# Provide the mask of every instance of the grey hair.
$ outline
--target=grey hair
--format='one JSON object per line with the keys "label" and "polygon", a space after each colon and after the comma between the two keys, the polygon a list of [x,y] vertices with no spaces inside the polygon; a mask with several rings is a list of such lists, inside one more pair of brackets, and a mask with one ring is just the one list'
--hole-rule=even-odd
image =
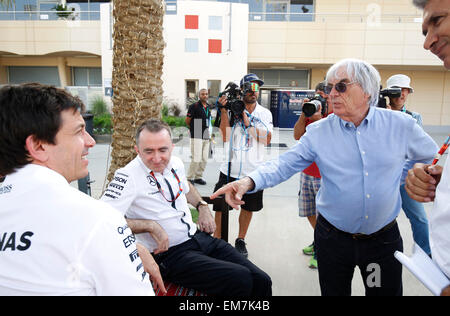
{"label": "grey hair", "polygon": [[429,0],[413,0],[413,5],[420,9],[424,9],[427,4]]}
{"label": "grey hair", "polygon": [[364,61],[356,59],[344,59],[331,66],[327,72],[326,79],[327,83],[331,78],[338,79],[343,79],[338,77],[339,75],[338,73],[342,67],[345,69],[349,78],[346,78],[352,81],[357,82],[361,87],[365,93],[369,94],[369,106],[376,106],[378,102],[380,85],[381,79],[378,71],[370,64]]}

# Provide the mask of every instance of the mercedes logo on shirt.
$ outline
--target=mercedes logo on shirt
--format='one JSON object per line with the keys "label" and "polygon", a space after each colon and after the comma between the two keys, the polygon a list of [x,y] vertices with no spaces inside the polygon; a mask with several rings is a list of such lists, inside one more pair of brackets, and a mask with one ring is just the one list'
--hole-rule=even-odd
{"label": "mercedes logo on shirt", "polygon": [[150,185],[155,186],[156,186],[156,182],[154,178],[150,175],[149,176],[148,174],[147,179]]}

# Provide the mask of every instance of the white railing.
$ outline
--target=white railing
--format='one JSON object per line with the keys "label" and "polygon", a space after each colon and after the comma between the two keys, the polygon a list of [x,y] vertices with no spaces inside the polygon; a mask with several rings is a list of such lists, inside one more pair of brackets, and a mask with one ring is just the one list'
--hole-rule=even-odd
{"label": "white railing", "polygon": [[249,12],[249,21],[276,21],[299,22],[316,22],[327,23],[331,22],[352,23],[421,23],[422,19],[421,15],[410,15],[388,14],[364,13],[295,13],[273,12]]}
{"label": "white railing", "polygon": [[34,10],[26,11],[16,11],[13,10],[9,11],[0,11],[0,21],[3,20],[69,20],[100,20],[100,11],[84,11],[76,10],[58,11],[54,10],[46,11],[40,11]]}

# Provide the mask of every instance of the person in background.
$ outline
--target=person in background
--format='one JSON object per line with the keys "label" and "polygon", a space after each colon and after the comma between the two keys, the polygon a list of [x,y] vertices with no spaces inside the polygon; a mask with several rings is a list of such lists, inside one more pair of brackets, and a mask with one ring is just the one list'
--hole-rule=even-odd
{"label": "person in background", "polygon": [[188,180],[193,184],[206,185],[206,181],[202,177],[206,166],[209,153],[212,124],[211,121],[211,109],[208,103],[208,89],[201,89],[199,92],[199,101],[192,104],[189,107],[185,121],[190,130],[191,142],[191,155],[192,157],[187,176]]}
{"label": "person in background", "polygon": [[[433,259],[439,266],[449,279],[450,277],[450,239],[449,235],[450,225],[450,159],[447,158],[444,168],[440,165],[420,164],[416,164],[412,169],[408,171],[405,188],[410,197],[420,202],[434,202],[430,217],[430,228],[431,250]],[[425,37],[423,47],[430,51],[442,60],[445,68],[450,69],[450,0],[413,0],[413,4],[417,7],[423,9],[423,13],[422,32]],[[441,295],[450,296],[450,286],[443,290]]]}
{"label": "person in background", "polygon": [[[298,201],[299,211],[299,217],[305,217],[306,216],[314,231],[316,224],[317,213],[315,200],[320,186],[321,177],[320,172],[316,164],[314,162],[300,174],[300,185]],[[322,107],[319,108],[316,113],[309,117],[306,117],[304,112],[302,112],[294,126],[294,138],[299,141],[306,131],[306,128],[309,124],[326,117],[333,112],[332,105],[327,101],[328,95],[327,96],[324,91],[325,87],[325,82],[319,82],[315,88],[315,93],[319,95],[326,100],[327,104],[325,115],[322,115]],[[309,263],[309,268],[317,269],[317,258],[314,249],[314,240],[313,243],[302,250],[304,254],[312,256]],[[304,102],[310,100],[304,100]]]}
{"label": "person in background", "polygon": [[[225,148],[228,150],[228,160],[220,165],[219,179],[215,186],[214,191],[228,183],[245,176],[264,161],[265,146],[269,145],[271,141],[273,128],[272,117],[272,112],[258,103],[259,89],[265,83],[255,74],[250,73],[244,76],[240,82],[240,89],[246,92],[242,100],[245,106],[241,119],[235,117],[231,112],[222,107],[220,114],[220,128],[222,135]],[[248,257],[245,239],[254,213],[263,209],[263,190],[244,196],[245,204],[241,209],[239,216],[239,227],[238,236],[235,242],[235,247],[243,256]],[[215,204],[214,207],[217,230],[214,236],[217,238],[221,237],[221,208]],[[222,106],[226,106],[227,102],[225,94],[219,100]],[[245,86],[252,86],[251,90],[245,91]]]}
{"label": "person in background", "polygon": [[[410,198],[405,189],[405,184],[400,185],[400,191],[402,199],[402,207],[411,224],[414,241],[429,255],[431,255],[431,251],[429,241],[429,232],[427,215],[426,215],[425,210],[422,204]],[[387,88],[401,88],[401,96],[396,98],[389,97],[389,105],[387,108],[405,113],[413,117],[419,126],[423,127],[422,118],[419,113],[410,111],[406,109],[406,104],[409,94],[413,93],[413,89],[411,86],[411,79],[407,76],[403,74],[396,74],[387,79]]]}

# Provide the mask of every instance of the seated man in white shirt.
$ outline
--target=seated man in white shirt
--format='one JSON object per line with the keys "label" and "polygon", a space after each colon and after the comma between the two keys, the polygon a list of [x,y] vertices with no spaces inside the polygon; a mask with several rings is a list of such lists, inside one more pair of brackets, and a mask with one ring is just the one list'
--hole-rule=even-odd
{"label": "seated man in white shirt", "polygon": [[[154,295],[147,272],[164,288],[158,269],[147,250],[138,244],[138,249],[131,231],[120,213],[105,203],[98,201],[70,186],[69,182],[85,177],[88,173],[88,152],[96,143],[85,130],[85,122],[80,112],[85,108],[80,100],[61,89],[37,84],[25,84],[14,86],[6,86],[0,89],[0,175],[6,176],[0,187],[0,296],[8,295]],[[153,272],[148,270],[149,264],[154,266]]]}
{"label": "seated man in white shirt", "polygon": [[[103,200],[121,211],[126,217],[129,226],[136,235],[137,239],[152,252],[159,267],[164,280],[212,295],[249,296],[271,296],[271,280],[269,276],[240,254],[229,244],[222,240],[209,236],[216,228],[214,220],[207,205],[193,186],[187,181],[183,164],[180,159],[171,155],[174,146],[172,142],[170,127],[158,120],[152,119],[143,123],[137,130],[135,150],[139,155],[123,168],[117,170],[113,179],[102,197]],[[188,202],[199,210],[198,230],[192,219]]]}

